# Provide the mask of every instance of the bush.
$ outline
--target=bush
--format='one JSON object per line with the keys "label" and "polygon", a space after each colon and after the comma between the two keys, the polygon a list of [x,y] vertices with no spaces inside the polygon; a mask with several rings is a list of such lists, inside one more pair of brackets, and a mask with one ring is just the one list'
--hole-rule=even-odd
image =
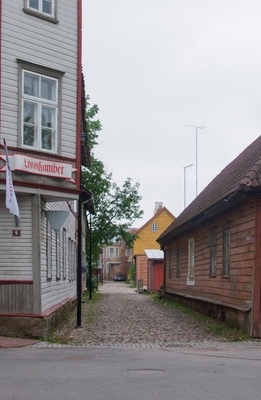
{"label": "bush", "polygon": [[135,281],[135,265],[132,265],[129,272],[130,277],[130,281]]}
{"label": "bush", "polygon": [[[97,277],[92,277],[91,284],[92,288],[91,286],[92,292],[96,290],[98,290],[98,286]],[[86,281],[86,285],[88,292],[89,290],[89,276],[87,276]]]}

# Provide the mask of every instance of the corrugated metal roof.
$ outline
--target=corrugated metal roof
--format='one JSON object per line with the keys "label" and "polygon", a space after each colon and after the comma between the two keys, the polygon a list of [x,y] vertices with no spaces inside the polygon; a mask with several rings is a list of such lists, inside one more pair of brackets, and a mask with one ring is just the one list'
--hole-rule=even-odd
{"label": "corrugated metal roof", "polygon": [[164,257],[164,252],[162,250],[154,249],[150,249],[148,250],[144,250],[146,255],[148,259],[163,259]]}

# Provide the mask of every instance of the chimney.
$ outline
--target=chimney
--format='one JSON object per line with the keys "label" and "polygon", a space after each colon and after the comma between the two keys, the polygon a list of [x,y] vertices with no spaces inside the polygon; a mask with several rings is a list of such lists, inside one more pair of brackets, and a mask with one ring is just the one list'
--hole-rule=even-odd
{"label": "chimney", "polygon": [[155,206],[154,213],[155,214],[161,209],[163,208],[163,202],[155,202]]}

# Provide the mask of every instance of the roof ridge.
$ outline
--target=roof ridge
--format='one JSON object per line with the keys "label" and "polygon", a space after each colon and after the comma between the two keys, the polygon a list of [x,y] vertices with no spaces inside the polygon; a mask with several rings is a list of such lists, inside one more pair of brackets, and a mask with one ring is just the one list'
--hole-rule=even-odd
{"label": "roof ridge", "polygon": [[253,187],[254,186],[261,186],[261,155],[260,158],[257,160],[255,162],[251,167],[249,170],[242,179],[239,184],[241,186]]}

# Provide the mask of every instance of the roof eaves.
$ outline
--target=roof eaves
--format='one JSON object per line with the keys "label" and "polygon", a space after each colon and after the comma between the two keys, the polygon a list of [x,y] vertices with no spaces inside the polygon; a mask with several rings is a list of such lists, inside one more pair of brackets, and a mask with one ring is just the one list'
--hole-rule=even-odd
{"label": "roof eaves", "polygon": [[157,242],[161,244],[195,227],[201,223],[228,209],[244,199],[246,196],[246,190],[240,190],[233,193],[229,196],[221,200],[212,206],[191,218],[175,228],[175,227],[167,232],[167,230],[161,234],[157,240]]}

